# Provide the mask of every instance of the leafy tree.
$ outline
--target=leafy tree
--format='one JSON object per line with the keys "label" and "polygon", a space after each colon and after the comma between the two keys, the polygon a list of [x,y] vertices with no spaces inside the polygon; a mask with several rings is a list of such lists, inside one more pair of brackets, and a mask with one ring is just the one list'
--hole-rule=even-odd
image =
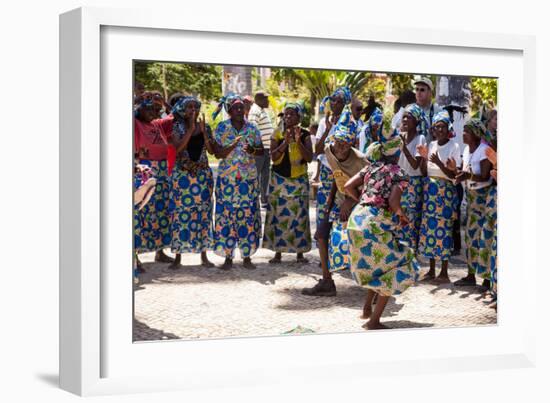
{"label": "leafy tree", "polygon": [[414,74],[390,74],[392,85],[392,93],[397,96],[399,96],[407,90],[412,90],[413,88],[412,84],[414,80]]}
{"label": "leafy tree", "polygon": [[472,98],[472,102],[471,111],[478,111],[482,105],[486,108],[494,108],[497,104],[497,88],[498,80],[491,78],[471,78]]}
{"label": "leafy tree", "polygon": [[221,95],[221,66],[200,64],[167,63],[149,62],[135,62],[134,66],[135,76],[135,81],[143,84],[147,90],[156,90],[161,92],[166,98],[176,92],[186,93],[196,95],[204,99],[218,99]]}

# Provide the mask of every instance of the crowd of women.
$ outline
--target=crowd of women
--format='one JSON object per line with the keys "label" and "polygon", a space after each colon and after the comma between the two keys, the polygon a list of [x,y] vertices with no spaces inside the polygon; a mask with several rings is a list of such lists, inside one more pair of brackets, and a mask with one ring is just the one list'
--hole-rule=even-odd
{"label": "crowd of women", "polygon": [[[395,127],[384,129],[381,107],[365,108],[344,86],[321,101],[322,120],[306,129],[301,124],[304,112],[300,103],[287,103],[270,137],[269,150],[264,148],[259,126],[247,118],[251,100],[232,94],[222,97],[216,114],[223,108],[227,117],[212,131],[201,112],[201,101],[194,96],[175,95],[166,102],[158,93],[143,92],[134,101],[135,187],[134,214],[136,267],[143,271],[138,254],[156,251],[155,260],[171,263],[170,267],[178,269],[183,252],[200,254],[203,266],[213,266],[206,253],[210,250],[226,259],[219,269],[231,270],[236,249],[240,250],[244,268],[255,269],[251,258],[260,246],[275,252],[271,264],[281,263],[283,253],[294,253],[298,262],[307,262],[304,254],[313,248],[309,217],[310,181],[307,165],[317,159],[320,184],[316,197],[316,230],[313,237],[319,249],[322,277],[315,286],[301,290],[305,296],[335,296],[336,287],[331,275],[337,270],[349,269],[355,281],[367,290],[363,313],[369,329],[385,328],[379,320],[390,296],[400,294],[420,279],[418,256],[427,257],[431,266],[421,281],[449,283],[448,263],[457,246],[461,197],[464,188],[467,211],[464,240],[468,274],[453,285],[458,286],[476,285],[477,277],[482,280],[481,286],[490,291],[496,308],[497,277],[496,204],[496,111],[492,111],[483,119],[469,119],[464,123],[461,135],[465,147],[456,142],[452,110],[431,105],[431,83],[427,78],[415,82],[416,99],[401,103]],[[260,185],[255,160],[267,151],[272,161],[267,191],[265,222],[261,222]],[[209,164],[207,153],[214,155],[219,161],[215,178]],[[430,105],[420,102],[424,91],[428,92]],[[167,247],[175,254],[175,261],[163,252]],[[437,262],[442,268],[436,277]]]}

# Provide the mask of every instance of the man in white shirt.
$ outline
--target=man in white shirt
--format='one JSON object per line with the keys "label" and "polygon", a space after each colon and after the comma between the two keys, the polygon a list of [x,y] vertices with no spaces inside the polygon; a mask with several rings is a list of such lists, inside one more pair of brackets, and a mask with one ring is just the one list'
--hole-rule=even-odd
{"label": "man in white shirt", "polygon": [[426,131],[424,135],[428,144],[434,139],[431,133],[431,123],[434,116],[441,110],[440,106],[432,102],[433,94],[433,85],[431,80],[427,77],[423,77],[414,82],[416,103],[424,112],[425,116],[425,127]]}
{"label": "man in white shirt", "polygon": [[256,164],[258,175],[258,180],[260,185],[261,197],[261,203],[264,208],[267,206],[267,193],[270,171],[270,147],[271,139],[274,129],[270,118],[266,110],[269,106],[268,93],[266,92],[260,91],[255,94],[254,103],[251,107],[248,116],[249,122],[254,123],[260,131],[264,152],[262,156],[256,156]]}

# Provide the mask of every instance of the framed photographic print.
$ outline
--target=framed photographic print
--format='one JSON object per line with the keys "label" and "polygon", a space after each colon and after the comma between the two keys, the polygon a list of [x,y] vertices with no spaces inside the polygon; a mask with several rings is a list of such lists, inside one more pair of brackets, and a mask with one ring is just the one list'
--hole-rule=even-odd
{"label": "framed photographic print", "polygon": [[[514,167],[526,160],[535,145],[530,133],[534,85],[534,39],[522,36],[387,28],[335,23],[328,28],[306,19],[298,26],[283,22],[277,24],[251,23],[244,27],[220,18],[182,22],[174,16],[156,11],[82,8],[60,16],[61,141],[60,146],[61,257],[60,262],[60,380],[62,388],[83,395],[263,384],[273,382],[295,382],[296,377],[328,380],[351,373],[368,377],[381,367],[403,375],[415,368],[428,372],[527,367],[534,364],[533,331],[515,319],[535,303],[531,294],[522,305],[512,303],[523,279],[535,274],[534,256],[528,252],[536,220],[525,194],[516,187],[537,188]],[[496,308],[496,264],[498,255],[498,315]],[[325,348],[338,354],[318,354]]]}

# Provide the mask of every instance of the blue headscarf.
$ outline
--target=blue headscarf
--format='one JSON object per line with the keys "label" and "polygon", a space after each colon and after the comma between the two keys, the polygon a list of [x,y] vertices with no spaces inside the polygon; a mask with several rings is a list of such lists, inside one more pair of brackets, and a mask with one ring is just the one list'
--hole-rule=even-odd
{"label": "blue headscarf", "polygon": [[329,100],[331,100],[336,97],[342,97],[343,100],[345,105],[346,105],[350,103],[352,99],[352,95],[350,89],[347,87],[339,87],[329,96],[325,96],[322,100],[320,104],[320,113],[324,113],[325,105]]}
{"label": "blue headscarf", "polygon": [[425,114],[421,107],[415,103],[408,105],[405,109],[405,113],[407,113],[414,117],[417,122],[417,126],[416,126],[418,134],[427,135],[427,119]]}
{"label": "blue headscarf", "polygon": [[137,118],[139,116],[139,112],[142,108],[151,107],[153,106],[153,100],[150,98],[143,98],[140,103],[136,105],[134,111],[134,116]]}
{"label": "blue headscarf", "polygon": [[[378,139],[382,135],[383,125],[382,126],[383,120],[383,113],[380,108],[376,107],[370,116],[362,132],[363,132],[366,139],[365,144],[368,147],[373,140],[372,131],[374,125],[378,125],[377,134]],[[363,149],[362,152],[365,153],[367,149]]]}
{"label": "blue headscarf", "polygon": [[244,98],[232,92],[231,92],[221,98],[220,99],[218,105],[218,109],[213,112],[211,118],[215,120],[221,110],[222,105],[226,112],[229,112],[234,103],[239,102],[244,103]]}
{"label": "blue headscarf", "polygon": [[340,116],[335,129],[333,137],[334,140],[340,140],[352,145],[355,143],[356,135],[355,130],[352,130],[351,123],[352,113],[347,107]]}
{"label": "blue headscarf", "polygon": [[184,96],[177,101],[172,108],[171,112],[174,117],[178,116],[182,118],[180,119],[174,119],[173,129],[173,133],[179,140],[186,131],[185,123],[183,119],[182,120],[184,113],[186,108],[189,103],[193,102],[197,103],[199,110],[201,106],[201,102],[196,97],[192,96]]}
{"label": "blue headscarf", "polygon": [[453,132],[453,127],[450,116],[447,110],[442,110],[439,112],[433,117],[432,122],[432,126],[439,122],[443,122],[447,124],[448,129],[449,133],[449,137],[454,137],[455,135],[454,130]]}
{"label": "blue headscarf", "polygon": [[201,103],[198,98],[197,98],[193,96],[184,96],[179,99],[173,106],[171,111],[173,115],[177,114],[183,117],[186,108],[189,103],[194,102],[197,104],[199,109],[200,109],[202,104]]}

